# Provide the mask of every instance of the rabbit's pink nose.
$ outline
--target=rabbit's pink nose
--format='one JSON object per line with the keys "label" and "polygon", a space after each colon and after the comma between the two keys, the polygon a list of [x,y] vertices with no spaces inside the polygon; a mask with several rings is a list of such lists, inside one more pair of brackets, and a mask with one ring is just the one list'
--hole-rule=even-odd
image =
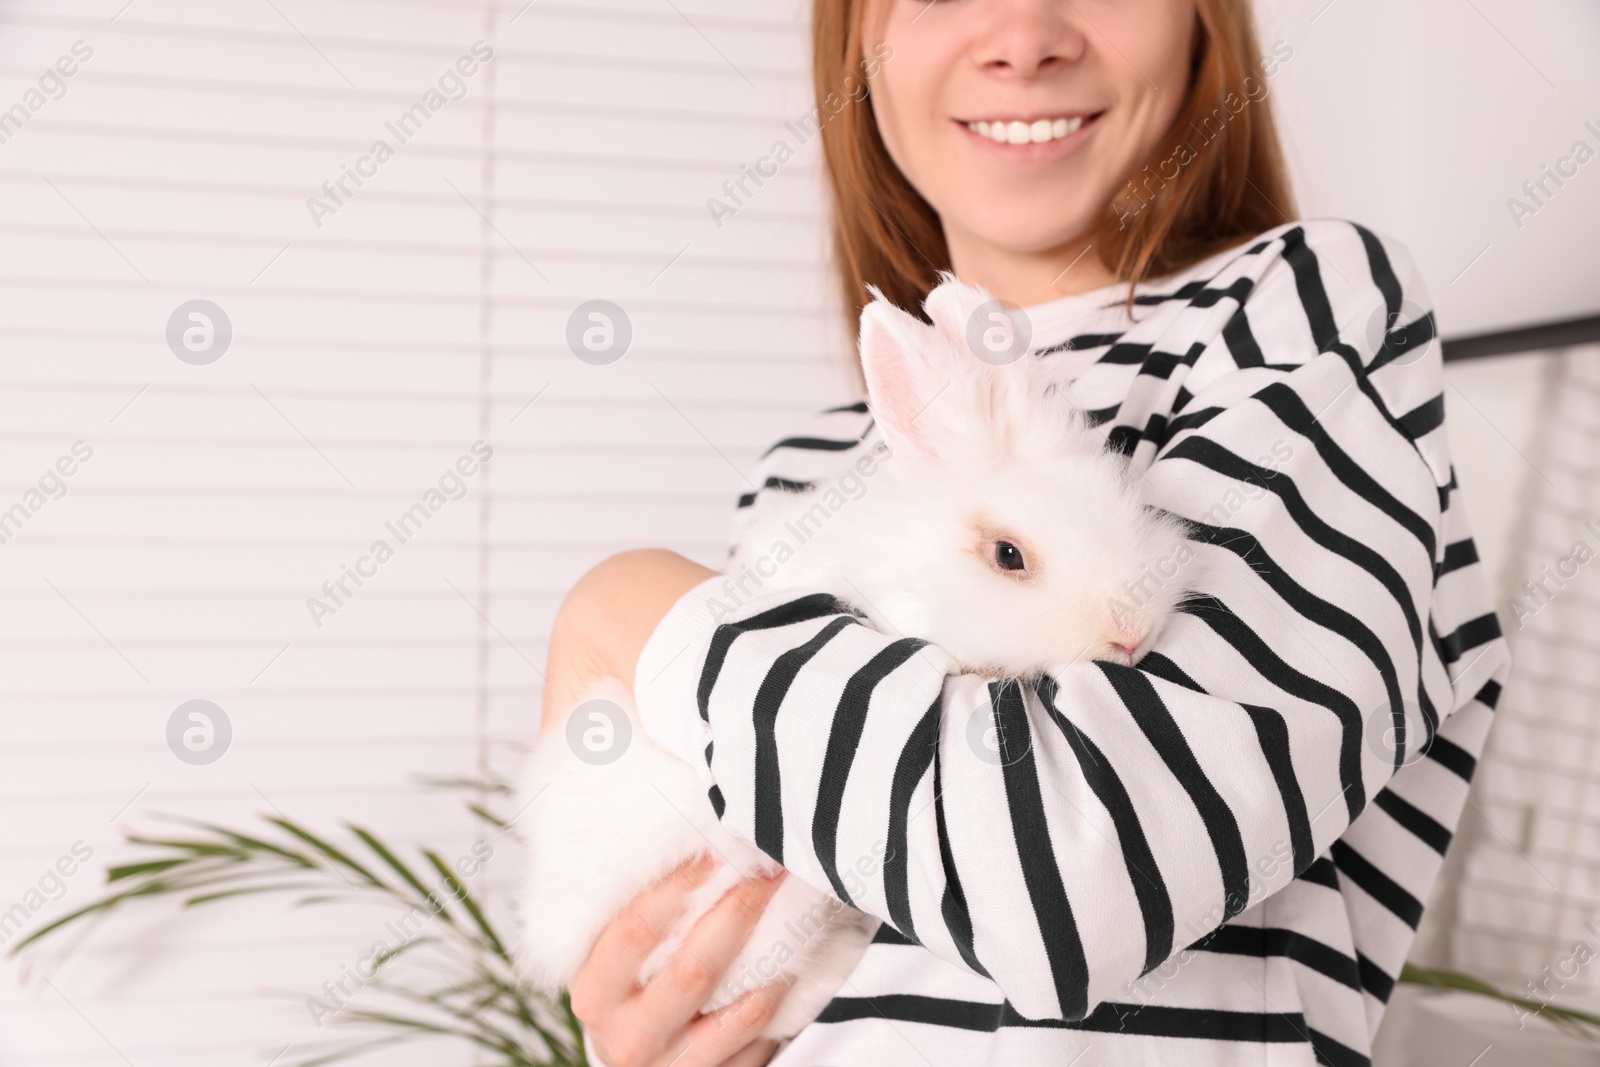
{"label": "rabbit's pink nose", "polygon": [[1138,647],[1137,644],[1122,642],[1113,642],[1111,647],[1122,657],[1125,657],[1128,664],[1131,664],[1136,656]]}

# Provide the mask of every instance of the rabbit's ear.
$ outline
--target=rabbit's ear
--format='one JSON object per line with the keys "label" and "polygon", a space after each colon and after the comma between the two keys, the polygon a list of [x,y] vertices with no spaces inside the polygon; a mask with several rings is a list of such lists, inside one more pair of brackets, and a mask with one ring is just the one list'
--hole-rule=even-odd
{"label": "rabbit's ear", "polygon": [[[1059,386],[1050,363],[1027,354],[995,364],[981,357],[975,336],[999,324],[1004,313],[1014,316],[1021,312],[1005,312],[986,289],[961,282],[954,275],[943,271],[940,284],[926,297],[924,308],[952,352],[963,355],[962,395],[946,408],[947,423],[964,416],[966,432],[980,432],[1005,450],[1031,450],[1061,440],[1072,441],[1071,448],[1085,447],[1087,424]],[[973,326],[981,311],[980,326]]]}
{"label": "rabbit's ear", "polygon": [[964,351],[970,350],[969,329],[973,316],[982,305],[992,301],[992,296],[983,288],[962,283],[952,272],[940,271],[938,284],[925,299],[924,310],[950,347]]}
{"label": "rabbit's ear", "polygon": [[923,306],[935,324],[933,328],[889,303],[876,288],[868,286],[876,299],[863,310],[859,343],[863,370],[875,417],[891,447],[905,446],[926,457],[937,458],[945,452],[968,452],[980,441],[1013,448],[1038,424],[1043,368],[1028,358],[997,366],[979,358],[967,336],[972,315],[991,298],[983,289],[966,285],[945,272],[940,283],[927,297]]}
{"label": "rabbit's ear", "polygon": [[873,414],[891,448],[905,447],[930,458],[935,456],[935,419],[925,413],[930,403],[948,383],[948,376],[929,364],[929,355],[942,346],[928,344],[931,332],[926,325],[888,301],[876,287],[868,286],[875,299],[863,309],[860,323],[859,350]]}

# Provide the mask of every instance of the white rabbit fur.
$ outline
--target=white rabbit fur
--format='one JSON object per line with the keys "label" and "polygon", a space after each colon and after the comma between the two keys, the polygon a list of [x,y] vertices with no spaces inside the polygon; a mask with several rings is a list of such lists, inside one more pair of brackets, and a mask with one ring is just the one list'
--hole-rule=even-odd
{"label": "white rabbit fur", "polygon": [[[1120,456],[1104,451],[1100,440],[1057,388],[1046,360],[1027,354],[1004,366],[976,358],[966,343],[967,323],[990,296],[945,274],[924,303],[931,327],[876,296],[861,318],[860,351],[873,415],[884,440],[870,478],[849,469],[831,482],[799,493],[762,492],[746,520],[733,555],[734,567],[759,554],[779,561],[761,589],[822,589],[861,609],[878,630],[929,639],[969,671],[1024,678],[1076,660],[1095,658],[1130,664],[1148,648],[1183,592],[1177,578],[1151,569],[1156,560],[1191,560],[1180,522],[1145,508]],[[577,757],[561,732],[548,734],[523,773],[522,796],[539,799],[527,822],[531,869],[522,886],[523,967],[538,984],[553,991],[571,980],[602,928],[636,895],[680,863],[713,847],[724,858],[671,934],[641,967],[641,983],[661,969],[697,919],[743,876],[775,866],[752,845],[723,829],[692,770],[644,737],[626,684],[605,678],[583,696],[613,702],[631,717],[632,743],[615,763],[594,767]],[[712,1011],[780,973],[797,979],[764,1035],[782,1040],[810,1022],[840,987],[878,926],[874,920],[789,875],[704,1010]],[[1026,562],[1025,574],[996,565],[995,542],[1015,544]]]}
{"label": "white rabbit fur", "polygon": [[[776,871],[779,867],[750,844],[724,829],[690,768],[644,736],[628,685],[609,677],[589,686],[575,708],[590,700],[604,700],[625,711],[633,734],[619,759],[601,766],[582,761],[561,735],[541,743],[523,773],[522,802],[538,801],[526,821],[530,864],[521,891],[522,943],[517,955],[524,972],[549,993],[565,987],[585,959],[602,929],[639,893],[685,861],[713,849],[723,861],[690,896],[684,916],[639,968],[641,985],[661,970],[698,920],[742,878]],[[785,1039],[813,1020],[844,982],[879,923],[792,876],[786,876],[702,1012],[714,1011],[783,973],[800,976],[762,1034]]]}

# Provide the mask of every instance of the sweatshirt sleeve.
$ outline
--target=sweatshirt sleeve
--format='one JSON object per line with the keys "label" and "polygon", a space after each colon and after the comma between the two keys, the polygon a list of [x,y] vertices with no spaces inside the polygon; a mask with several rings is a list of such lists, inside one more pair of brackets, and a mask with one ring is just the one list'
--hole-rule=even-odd
{"label": "sweatshirt sleeve", "polygon": [[[646,731],[695,767],[723,824],[810,883],[879,918],[941,957],[993,981],[1023,1018],[1078,1021],[1132,980],[1306,870],[1431,737],[1441,721],[1503,670],[1505,653],[1491,614],[1439,630],[1434,593],[1445,546],[1440,516],[1453,479],[1442,428],[1442,369],[1426,295],[1400,248],[1344,222],[1291,227],[1253,249],[1241,275],[1208,303],[1189,297],[1214,326],[1196,342],[1193,325],[1153,326],[1119,408],[1097,412],[1108,440],[1143,473],[1147,501],[1191,521],[1194,532],[1176,560],[1152,565],[1147,581],[1179,581],[1193,594],[1136,668],[1095,661],[1056,665],[1036,685],[963,674],[937,645],[873,629],[855,609],[820,591],[763,587],[758,546],[742,546],[731,570],[688,591],[660,623],[640,658],[635,687]],[[859,405],[824,414],[824,427],[780,443],[764,457],[758,492],[803,496],[826,455],[835,471],[874,441],[869,412]],[[1168,390],[1161,405],[1135,404],[1138,389]]]}

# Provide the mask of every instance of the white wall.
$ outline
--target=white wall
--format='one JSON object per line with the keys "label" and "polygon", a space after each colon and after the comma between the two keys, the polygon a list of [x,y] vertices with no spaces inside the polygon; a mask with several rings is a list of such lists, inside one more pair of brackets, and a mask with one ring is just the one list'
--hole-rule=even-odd
{"label": "white wall", "polygon": [[[1497,603],[1503,603],[1508,589],[1524,576],[1511,577],[1508,567],[1515,562],[1517,520],[1523,486],[1532,469],[1526,456],[1532,455],[1557,352],[1535,352],[1450,363],[1446,365],[1446,403],[1448,434],[1467,512],[1485,569],[1497,583]],[[1582,358],[1600,358],[1600,350],[1590,345]]]}
{"label": "white wall", "polygon": [[[1448,337],[1600,312],[1600,73],[1600,6],[1581,0],[1528,4],[1512,0],[1411,0],[1257,0],[1262,40],[1290,42],[1295,53],[1272,84],[1304,215],[1349,217],[1400,239],[1416,256],[1432,293],[1442,333]],[[1596,155],[1539,209],[1516,225],[1506,203],[1582,139]]]}

